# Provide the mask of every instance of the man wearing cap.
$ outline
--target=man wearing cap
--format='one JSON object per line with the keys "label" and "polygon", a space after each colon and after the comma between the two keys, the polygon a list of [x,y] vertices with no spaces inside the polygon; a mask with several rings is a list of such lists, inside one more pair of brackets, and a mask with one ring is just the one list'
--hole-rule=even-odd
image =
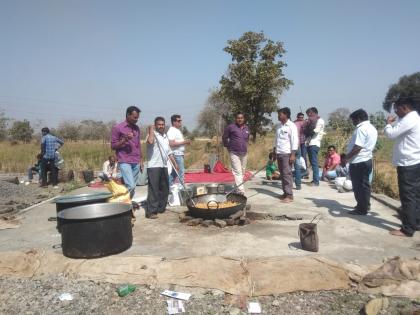
{"label": "man wearing cap", "polygon": [[400,229],[390,231],[391,235],[406,237],[412,237],[416,230],[420,230],[420,133],[420,117],[418,113],[415,109],[415,104],[413,98],[401,98],[394,104],[394,108],[396,116],[389,116],[384,131],[385,135],[389,138],[394,140],[393,153],[393,163],[397,168],[399,192],[402,207],[400,213],[402,224]]}
{"label": "man wearing cap", "polygon": [[130,192],[130,198],[133,198],[135,193],[135,189],[139,174],[143,169],[143,162],[140,141],[140,130],[137,124],[141,110],[135,106],[131,106],[126,109],[126,120],[114,126],[111,135],[111,148],[115,151],[119,163],[120,171],[126,187]]}

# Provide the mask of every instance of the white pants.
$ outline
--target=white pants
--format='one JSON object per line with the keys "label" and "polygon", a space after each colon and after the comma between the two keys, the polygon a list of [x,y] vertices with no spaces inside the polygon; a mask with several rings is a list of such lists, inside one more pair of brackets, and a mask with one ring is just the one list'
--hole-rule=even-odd
{"label": "white pants", "polygon": [[[235,182],[236,185],[240,185],[243,181],[243,179],[246,167],[247,161],[247,153],[246,153],[242,155],[238,155],[231,152],[230,153],[230,158],[231,162],[232,172],[234,176]],[[244,192],[244,187],[243,185],[238,188],[239,191]]]}

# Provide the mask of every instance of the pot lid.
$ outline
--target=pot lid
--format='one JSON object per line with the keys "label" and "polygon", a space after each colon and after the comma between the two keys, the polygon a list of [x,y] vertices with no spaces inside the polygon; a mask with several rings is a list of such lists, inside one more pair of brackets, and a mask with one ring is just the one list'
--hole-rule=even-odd
{"label": "pot lid", "polygon": [[98,192],[100,193],[90,194],[84,194],[74,195],[62,196],[58,197],[53,200],[54,203],[80,203],[88,201],[94,201],[98,200],[99,201],[107,199],[111,197],[112,197],[112,193],[108,192]]}
{"label": "pot lid", "polygon": [[97,204],[92,204],[75,207],[70,208],[60,211],[57,215],[60,219],[73,220],[93,219],[98,218],[103,218],[124,213],[132,210],[132,205],[124,203],[95,203]]}

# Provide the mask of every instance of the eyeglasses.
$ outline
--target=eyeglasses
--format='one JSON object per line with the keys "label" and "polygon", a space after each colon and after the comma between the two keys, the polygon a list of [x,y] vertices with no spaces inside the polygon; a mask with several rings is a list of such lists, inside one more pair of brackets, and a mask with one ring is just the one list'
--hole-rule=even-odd
{"label": "eyeglasses", "polygon": [[176,122],[183,122],[181,121],[183,120],[180,119],[176,120]]}

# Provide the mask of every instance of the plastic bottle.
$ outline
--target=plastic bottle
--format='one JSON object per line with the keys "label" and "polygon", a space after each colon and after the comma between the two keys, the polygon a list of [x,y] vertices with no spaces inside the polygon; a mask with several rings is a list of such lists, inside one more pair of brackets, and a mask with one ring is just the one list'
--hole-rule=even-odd
{"label": "plastic bottle", "polygon": [[117,289],[118,296],[123,297],[136,290],[136,286],[131,284],[126,284],[121,286]]}

